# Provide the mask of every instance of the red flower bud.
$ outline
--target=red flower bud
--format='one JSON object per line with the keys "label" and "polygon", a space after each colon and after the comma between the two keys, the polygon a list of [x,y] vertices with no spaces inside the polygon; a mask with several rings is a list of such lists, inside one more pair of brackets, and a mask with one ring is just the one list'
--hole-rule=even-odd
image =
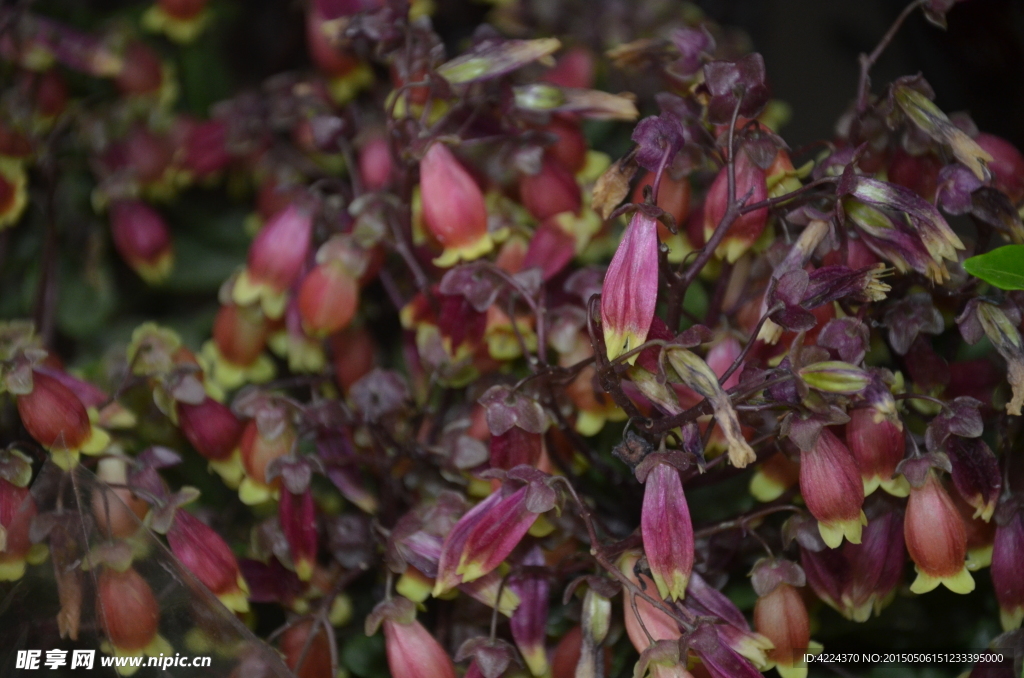
{"label": "red flower bud", "polygon": [[220,308],[215,318],[212,335],[220,357],[238,369],[253,365],[264,351],[269,333],[269,323],[258,307],[245,307],[228,303]]}
{"label": "red flower bud", "polygon": [[1008,631],[1019,627],[1024,619],[1024,579],[1021,575],[1021,563],[1024,563],[1024,510],[1013,511],[1005,522],[997,523],[992,552],[991,575],[1000,609],[1000,617],[1003,628]]}
{"label": "red flower bud", "polygon": [[247,596],[249,592],[245,581],[242,577],[236,557],[222,537],[211,528],[187,511],[178,509],[167,535],[171,551],[199,581],[213,592],[225,606],[236,612],[247,612],[249,608]]}
{"label": "red flower bud", "polygon": [[[663,175],[657,199],[657,206],[671,214],[680,230],[685,231],[690,212],[691,196],[691,188],[687,177],[676,181],[666,171]],[[656,174],[649,172],[642,177],[634,190],[632,200],[637,203],[644,202],[644,188],[651,185],[652,189]],[[659,231],[662,241],[666,241],[671,234],[665,226],[659,222]]]}
{"label": "red flower bud", "polygon": [[30,393],[18,396],[17,401],[19,414],[23,424],[33,438],[46,448],[78,449],[89,436],[91,427],[88,415],[84,406],[74,393],[56,379],[40,372],[33,370],[33,389]]}
{"label": "red flower bud", "polygon": [[179,425],[187,440],[203,457],[214,461],[227,459],[238,446],[242,431],[242,425],[229,408],[207,396],[198,406],[182,402],[177,402],[177,412]]}
{"label": "red flower bud", "polygon": [[331,640],[327,631],[318,620],[306,620],[290,626],[281,636],[280,646],[285,658],[285,662],[298,678],[334,678],[332,663]]}
{"label": "red flower bud", "polygon": [[282,530],[288,543],[294,567],[300,580],[308,581],[312,575],[316,560],[318,544],[315,507],[311,493],[308,488],[301,494],[297,495],[287,490],[283,491],[279,505],[279,519]]}
{"label": "red flower bud", "polygon": [[966,567],[967,539],[964,523],[952,500],[933,470],[929,470],[923,484],[918,487],[911,486],[904,524],[904,531],[907,549],[916,566],[918,576],[911,586],[911,592],[924,593],[937,587],[940,583],[956,593],[969,593],[976,585]]}
{"label": "red flower bud", "polygon": [[402,623],[386,618],[383,622],[387,661],[392,678],[456,678],[456,672],[451,659],[433,636],[415,619],[408,623]]}
{"label": "red flower bud", "polygon": [[887,492],[896,496],[906,496],[909,490],[906,482],[902,475],[896,476],[896,467],[903,458],[905,449],[904,434],[900,427],[875,409],[871,407],[851,410],[849,414],[851,420],[846,427],[846,439],[860,470],[865,496],[869,495],[880,486]]}
{"label": "red flower bud", "polygon": [[260,432],[256,421],[252,420],[246,424],[239,444],[242,462],[247,476],[240,487],[240,496],[244,503],[255,504],[267,500],[273,495],[280,484],[280,478],[275,478],[271,484],[266,477],[267,467],[272,461],[291,453],[297,439],[296,432],[291,424],[285,423],[281,431],[273,438],[265,437]]}
{"label": "red flower bud", "polygon": [[[299,276],[306,261],[312,235],[313,218],[309,208],[293,203],[270,218],[256,237],[250,248],[247,263],[247,273],[252,283],[266,285],[272,292],[280,294],[286,292]],[[274,318],[281,315],[267,314]]]}
{"label": "red flower bud", "polygon": [[521,202],[538,221],[542,221],[557,214],[564,212],[578,213],[581,207],[582,201],[580,189],[573,174],[557,161],[552,158],[545,158],[539,172],[533,175],[525,174],[521,177],[519,184]]}
{"label": "red flower bud", "polygon": [[306,22],[306,37],[310,58],[317,67],[332,77],[339,78],[348,74],[358,66],[359,62],[351,51],[342,45],[336,45],[329,36],[334,20],[354,14],[361,9],[361,3],[333,0],[315,0],[310,2]]}
{"label": "red flower bud", "polygon": [[[767,207],[743,214],[730,226],[729,231],[716,250],[716,255],[732,263],[739,259],[761,235],[767,222],[768,212]],[[745,153],[741,151],[737,153],[735,165],[735,193],[737,200],[751,192],[746,204],[754,204],[767,199],[767,185],[764,171],[751,162]],[[725,216],[728,206],[728,167],[723,167],[709,189],[704,205],[704,237],[708,241]]]}
{"label": "red flower bud", "polygon": [[588,148],[586,138],[580,129],[579,124],[572,120],[556,118],[545,128],[545,131],[557,137],[557,141],[546,149],[546,154],[574,174],[582,170],[586,163]]}
{"label": "red flower bud", "polygon": [[542,80],[561,87],[576,88],[593,88],[595,70],[594,57],[591,51],[584,47],[575,47],[566,51],[557,61],[554,67],[542,76]]}
{"label": "red flower bud", "polygon": [[31,77],[30,81],[34,88],[34,100],[37,114],[44,119],[48,120],[54,118],[65,110],[69,98],[68,87],[59,69],[52,68],[42,73]]}
{"label": "red flower bud", "polygon": [[911,155],[901,148],[897,148],[890,161],[888,169],[888,180],[893,183],[908,188],[930,202],[934,202],[938,181],[938,174],[943,165],[942,161],[933,153],[929,152],[919,155]]}
{"label": "red flower bud", "polygon": [[541,434],[529,432],[518,426],[513,425],[508,431],[500,435],[492,435],[490,445],[490,459],[491,467],[509,470],[521,464],[536,465],[541,458],[543,441]]}
{"label": "red flower bud", "polygon": [[[655,641],[681,638],[682,632],[678,623],[666,613],[639,596],[635,596],[635,610],[629,599],[630,593],[625,591],[624,622],[628,637],[638,652],[643,652],[650,644],[647,633]],[[635,574],[634,568],[639,558],[638,553],[626,553],[618,563],[620,571],[636,584],[648,591],[655,590],[654,584],[647,576]]]}
{"label": "red flower bud", "polygon": [[208,121],[196,121],[187,125],[182,143],[184,147],[184,158],[182,163],[186,169],[190,171],[195,178],[202,179],[210,176],[224,169],[232,160],[226,146],[227,140],[227,124],[221,120],[213,119]]}
{"label": "red flower bud", "polygon": [[19,487],[0,477],[0,527],[4,532],[3,546],[0,550],[0,581],[12,581],[20,579],[24,573],[26,559],[32,546],[29,537],[29,530],[32,520],[37,513],[36,503],[28,488]]}
{"label": "red flower bud", "polygon": [[800,490],[810,512],[819,521],[819,530],[824,541],[831,548],[838,548],[844,537],[854,544],[861,543],[862,527],[867,520],[861,508],[864,500],[863,487],[855,459],[845,444],[828,429],[824,427],[815,445],[810,451],[801,453],[800,477]]}
{"label": "red flower bud", "polygon": [[364,187],[370,191],[377,191],[387,186],[390,181],[392,169],[392,160],[388,143],[383,137],[373,137],[362,146],[359,155],[359,171]]}
{"label": "red flower bud", "polygon": [[336,382],[343,392],[347,393],[351,386],[373,369],[376,363],[375,356],[375,345],[372,335],[364,328],[350,327],[329,338]]}
{"label": "red flower bud", "polygon": [[658,287],[658,246],[656,222],[637,211],[627,228],[605,275],[602,287],[601,312],[604,337],[608,357],[612,359],[641,345],[645,340],[654,317]]}
{"label": "red flower bud", "polygon": [[684,597],[694,562],[694,539],[692,522],[678,470],[670,465],[658,463],[646,478],[641,520],[641,526],[644,548],[659,594],[663,598],[671,597],[673,601]]}
{"label": "red flower bud", "polygon": [[753,616],[756,629],[773,643],[774,648],[768,651],[768,658],[779,668],[780,674],[789,678],[799,675],[806,676],[806,665],[802,663],[803,656],[811,644],[808,612],[798,589],[790,584],[784,582],[779,584],[765,596],[758,598],[754,608]]}
{"label": "red flower bud", "polygon": [[997,136],[985,133],[980,133],[973,139],[982,149],[990,154],[993,158],[987,165],[993,176],[993,180],[997,188],[1005,192],[1014,204],[1019,204],[1024,197],[1024,155],[1008,141]]}
{"label": "red flower bud", "polygon": [[115,202],[111,207],[111,231],[115,247],[124,260],[145,280],[152,284],[158,283],[165,279],[170,272],[174,258],[170,232],[161,215],[142,201],[133,200]]}
{"label": "red flower bud", "polygon": [[576,255],[577,244],[575,235],[564,228],[561,219],[554,217],[545,220],[538,226],[530,240],[527,251],[522,262],[522,269],[541,268],[543,280],[548,281],[560,273]]}
{"label": "red flower bud", "polygon": [[155,597],[148,583],[131,566],[123,572],[104,566],[97,577],[97,591],[96,610],[100,625],[115,649],[126,652],[134,652],[142,650],[157,640],[160,611]]}
{"label": "red flower bud", "polygon": [[126,95],[137,96],[155,93],[159,91],[164,83],[163,65],[155,52],[142,42],[135,40],[128,45],[123,58],[123,67],[114,80],[119,91]]}
{"label": "red flower bud", "polygon": [[359,291],[357,281],[341,266],[332,261],[317,265],[305,278],[300,288],[298,298],[298,306],[304,329],[313,336],[321,336],[335,332],[347,326],[354,316],[357,307]]}
{"label": "red flower bud", "polygon": [[425,226],[446,250],[436,262],[440,266],[449,267],[461,259],[474,259],[491,251],[493,246],[487,227],[487,212],[482,192],[476,182],[446,146],[440,143],[434,143],[421,161],[420,182],[423,218]]}

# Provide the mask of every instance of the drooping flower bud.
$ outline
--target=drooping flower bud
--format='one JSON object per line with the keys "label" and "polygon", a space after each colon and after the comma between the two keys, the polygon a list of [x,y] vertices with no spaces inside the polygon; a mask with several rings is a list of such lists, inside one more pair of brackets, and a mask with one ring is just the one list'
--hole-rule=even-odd
{"label": "drooping flower bud", "polygon": [[556,117],[545,127],[545,131],[556,136],[556,142],[545,150],[546,154],[574,174],[580,172],[585,166],[587,159],[588,146],[586,138],[579,126],[578,122],[567,119]]}
{"label": "drooping flower bud", "polygon": [[1012,500],[1007,502],[1007,515],[1003,515],[1002,508],[998,516],[992,553],[991,575],[1000,609],[1000,617],[1003,628],[1008,631],[1020,627],[1024,616],[1024,579],[1021,575],[1020,568],[1024,558],[1024,511],[1014,506]]}
{"label": "drooping flower bud", "polygon": [[150,586],[132,566],[123,571],[119,571],[109,566],[103,566],[97,578],[97,590],[96,609],[98,621],[116,655],[125,656],[155,655],[161,652],[172,653],[171,648],[159,634],[160,608]]}
{"label": "drooping flower bud", "polygon": [[303,205],[292,203],[269,219],[250,246],[246,268],[235,283],[232,296],[237,304],[244,306],[260,301],[265,314],[272,319],[280,318],[284,314],[288,290],[298,278],[306,261],[312,236],[313,216],[311,210]]}
{"label": "drooping flower bud", "polygon": [[270,463],[275,460],[291,453],[298,438],[294,426],[289,422],[284,422],[280,429],[264,434],[255,419],[245,425],[239,444],[242,462],[245,470],[245,477],[239,486],[239,495],[243,503],[254,505],[279,495],[280,477],[271,481],[267,479],[267,470]]}
{"label": "drooping flower bud", "polygon": [[[716,250],[716,255],[732,263],[745,253],[761,235],[767,222],[768,214],[767,208],[762,208],[740,216],[730,227],[729,231]],[[754,204],[767,199],[767,185],[764,171],[752,162],[745,152],[739,151],[735,163],[735,193],[737,201],[751,192],[746,204]],[[723,167],[709,189],[704,205],[704,240],[709,240],[722,221],[728,209],[728,167]]]}
{"label": "drooping flower bud", "polygon": [[783,678],[804,678],[807,674],[807,666],[803,659],[804,652],[812,651],[810,636],[810,619],[805,605],[797,587],[785,582],[781,582],[769,592],[758,598],[753,613],[755,628],[773,643],[774,648],[768,651],[768,657]]}
{"label": "drooping flower bud", "polygon": [[248,599],[249,589],[241,574],[237,559],[227,544],[218,533],[187,511],[178,509],[166,536],[171,550],[202,584],[209,588],[226,607],[235,612],[247,612],[249,608]]}
{"label": "drooping flower bud", "polygon": [[784,452],[778,452],[759,464],[755,473],[751,479],[749,487],[751,495],[759,501],[768,502],[775,500],[799,482],[799,465],[795,463]]}
{"label": "drooping flower bud", "polygon": [[638,211],[634,215],[605,274],[602,287],[601,304],[602,327],[608,358],[612,359],[641,345],[646,339],[655,311],[658,286],[658,245],[656,222]]}
{"label": "drooping flower bud", "polygon": [[824,428],[811,451],[801,451],[800,478],[800,490],[810,512],[818,520],[821,537],[830,548],[837,548],[844,538],[855,544],[861,543],[862,527],[867,521],[862,508],[864,499],[863,486],[855,459],[845,444],[828,429]]}
{"label": "drooping flower bud", "polygon": [[907,496],[909,488],[904,477],[896,474],[896,467],[903,458],[905,449],[904,435],[901,426],[895,423],[873,407],[850,410],[849,415],[851,420],[846,427],[846,437],[849,448],[857,462],[863,483],[865,496],[869,495],[880,486],[887,492],[895,496]]}
{"label": "drooping flower bud", "polygon": [[187,440],[202,456],[211,461],[220,461],[230,457],[237,448],[242,432],[242,424],[228,407],[207,396],[200,404],[196,405],[178,401],[176,410],[180,427]]}
{"label": "drooping flower bud", "polygon": [[37,370],[32,370],[32,392],[17,395],[17,406],[22,423],[31,436],[44,447],[53,452],[53,461],[63,468],[68,469],[77,463],[79,452],[92,453],[102,452],[109,443],[109,435],[100,428],[92,426],[86,409],[78,397],[57,379]]}
{"label": "drooping flower bud", "polygon": [[372,335],[365,327],[354,327],[350,326],[331,337],[329,341],[336,384],[347,394],[352,385],[371,371],[375,365],[375,345]]}
{"label": "drooping flower bud", "polygon": [[520,199],[529,212],[540,222],[563,212],[578,213],[582,203],[580,188],[571,172],[553,158],[545,158],[538,174],[524,174],[519,181]]}
{"label": "drooping flower bud", "polygon": [[[550,585],[547,577],[542,574],[525,572],[520,575],[514,575],[507,584],[519,597],[520,603],[510,619],[510,629],[516,645],[531,673],[538,678],[546,674],[548,670],[548,661],[545,645],[548,614]],[[543,567],[545,563],[543,552],[535,545],[524,557],[521,563],[523,567]]]}
{"label": "drooping flower bud", "polygon": [[264,354],[270,332],[270,322],[258,305],[242,306],[229,303],[220,307],[214,321],[213,338],[203,346],[203,356],[206,360],[207,376],[225,389],[235,389],[249,382],[259,383],[267,380],[273,376],[274,366]]}
{"label": "drooping flower bud", "polygon": [[360,150],[358,159],[360,176],[366,189],[370,191],[376,191],[385,187],[390,181],[392,169],[392,159],[387,141],[382,137],[374,136],[365,143]]}
{"label": "drooping flower bud", "polygon": [[658,463],[646,478],[641,519],[641,526],[644,548],[656,586],[661,597],[676,600],[684,597],[694,561],[694,542],[693,527],[678,470],[672,465]]}
{"label": "drooping flower bud", "polygon": [[[677,227],[678,233],[674,234],[662,223],[658,222],[659,240],[669,248],[668,260],[673,263],[680,263],[695,247],[687,232],[688,219],[690,215],[691,189],[688,178],[684,177],[678,180],[672,178],[666,171],[662,177],[656,204],[662,209],[671,214]],[[641,179],[634,190],[632,198],[633,202],[640,203],[644,200],[643,190],[648,186],[653,186],[655,175],[647,172]]]}
{"label": "drooping flower bud", "polygon": [[[642,653],[650,644],[648,633],[653,641],[679,639],[682,634],[679,623],[665,612],[640,596],[633,596],[628,590],[624,592],[624,621],[627,634],[637,651]],[[638,575],[635,568],[641,554],[634,552],[628,552],[619,560],[618,565],[621,572],[650,595],[657,590],[652,580],[644,575]],[[689,581],[694,581],[698,575],[693,575]]]}
{"label": "drooping flower bud", "polygon": [[169,229],[160,214],[140,200],[122,200],[111,205],[111,232],[116,249],[126,262],[148,283],[155,284],[163,281],[170,273],[174,260],[173,248]]}
{"label": "drooping flower bud", "polygon": [[31,557],[32,545],[29,536],[30,525],[37,512],[36,503],[27,487],[20,487],[0,477],[0,532],[3,536],[0,549],[0,581],[14,581],[20,579],[24,574],[27,560],[37,560]]}
{"label": "drooping flower bud", "polygon": [[383,622],[386,655],[391,676],[395,678],[457,678],[452,660],[438,642],[415,618],[416,610],[411,602],[400,597],[381,602],[367,617],[365,626],[367,635],[375,634],[379,626]]}
{"label": "drooping flower bud", "polygon": [[916,487],[912,481],[905,517],[904,530],[907,549],[916,566],[918,576],[911,586],[911,591],[924,594],[942,584],[953,592],[964,594],[974,590],[975,583],[965,564],[967,545],[966,531],[960,515],[934,470],[929,469],[923,483]]}
{"label": "drooping flower bud", "polygon": [[473,177],[467,172],[448,148],[440,143],[434,143],[421,161],[420,174],[420,183],[423,219],[428,230],[444,248],[444,252],[435,262],[439,267],[450,267],[460,260],[473,260],[491,251],[494,245],[487,228],[487,213],[483,194]]}
{"label": "drooping flower bud", "polygon": [[335,262],[327,262],[318,265],[305,277],[299,290],[298,305],[304,329],[313,336],[322,336],[336,332],[347,326],[354,316],[358,302],[358,285],[356,279]]}
{"label": "drooping flower bud", "polygon": [[297,495],[286,489],[282,492],[279,507],[279,521],[287,541],[295,570],[301,581],[308,581],[312,575],[316,560],[318,544],[315,507],[312,495],[308,487],[305,492]]}
{"label": "drooping flower bud", "polygon": [[134,96],[154,95],[159,93],[165,85],[164,67],[158,55],[144,43],[138,40],[132,40],[126,47],[120,69],[116,76],[114,81],[119,91],[126,95]]}
{"label": "drooping flower bud", "polygon": [[286,663],[298,678],[334,678],[331,643],[332,639],[322,621],[312,619],[302,621],[289,627],[281,636],[280,646]]}

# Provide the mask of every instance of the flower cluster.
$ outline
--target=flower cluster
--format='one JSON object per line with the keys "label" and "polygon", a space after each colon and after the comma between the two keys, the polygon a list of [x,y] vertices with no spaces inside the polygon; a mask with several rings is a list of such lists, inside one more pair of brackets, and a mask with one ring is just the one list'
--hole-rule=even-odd
{"label": "flower cluster", "polygon": [[[920,75],[872,89],[869,73],[894,33],[861,60],[861,83],[832,140],[793,150],[782,137],[786,107],[772,99],[763,58],[698,12],[599,36],[603,54],[582,34],[530,37],[547,20],[534,2],[501,1],[455,56],[431,23],[432,1],[312,0],[302,9],[310,68],[272,76],[250,91],[225,93],[204,120],[184,111],[189,53],[228,16],[201,0],[161,0],[130,21],[84,28],[16,7],[0,10],[0,59],[15,83],[0,98],[0,280],[30,280],[32,293],[0,292],[0,385],[0,582],[53,580],[61,638],[93,628],[103,653],[127,657],[206,651],[225,661],[224,675],[380,676],[385,662],[394,678],[650,676],[660,678],[807,676],[806,653],[849,643],[835,614],[870,628],[879,615],[923,613],[941,586],[993,617],[968,638],[1012,655],[1024,645],[1024,460],[1020,417],[1024,400],[1024,156],[1006,140],[979,131],[967,115],[943,113]],[[893,28],[918,8],[941,25],[950,2],[916,0]],[[637,93],[609,93],[609,71],[637,82]],[[28,276],[17,267],[35,247],[41,260]]]}

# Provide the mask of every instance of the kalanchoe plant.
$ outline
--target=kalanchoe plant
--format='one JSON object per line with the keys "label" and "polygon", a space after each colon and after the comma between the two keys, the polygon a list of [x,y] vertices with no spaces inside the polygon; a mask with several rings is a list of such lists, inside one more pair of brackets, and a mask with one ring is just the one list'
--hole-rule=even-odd
{"label": "kalanchoe plant", "polygon": [[[959,113],[946,112],[922,75],[871,85],[874,66],[910,15],[956,26],[953,0],[911,1],[874,50],[861,56],[851,103],[828,140],[793,147],[763,59],[741,36],[680,3],[504,0],[458,15],[425,0],[316,0],[280,8],[304,36],[309,61],[280,73],[228,78],[215,47],[234,16],[221,1],[161,0],[140,11],[67,12],[50,2],[0,8],[0,496],[0,647],[63,649],[89,644],[111,656],[209,652],[219,676],[454,678],[741,677],[814,675],[804,656],[820,648],[859,651],[868,638],[885,650],[977,651],[979,642],[1022,660],[1024,529],[1024,294],[1024,154]],[[981,661],[972,675],[995,675],[1007,665]]]}

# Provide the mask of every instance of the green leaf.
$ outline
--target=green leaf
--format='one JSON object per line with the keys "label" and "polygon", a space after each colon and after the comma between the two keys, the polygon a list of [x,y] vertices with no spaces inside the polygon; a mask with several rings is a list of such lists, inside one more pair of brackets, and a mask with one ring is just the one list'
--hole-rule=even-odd
{"label": "green leaf", "polygon": [[1024,245],[1007,245],[987,253],[966,259],[963,264],[964,269],[970,274],[1004,290],[1024,290]]}

